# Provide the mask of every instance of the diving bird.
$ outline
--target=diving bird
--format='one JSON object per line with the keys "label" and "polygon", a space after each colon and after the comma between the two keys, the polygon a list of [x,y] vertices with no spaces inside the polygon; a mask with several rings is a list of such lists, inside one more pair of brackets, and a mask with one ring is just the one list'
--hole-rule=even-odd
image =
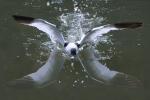
{"label": "diving bird", "polygon": [[[50,56],[46,63],[40,68],[35,72],[25,76],[21,78],[10,82],[9,85],[15,86],[26,87],[42,87],[54,82],[59,74],[59,72],[63,66],[65,59],[64,55],[63,54],[67,55],[70,59],[77,58],[80,62],[81,64],[87,72],[90,77],[95,80],[103,84],[108,85],[120,86],[129,87],[137,87],[141,86],[141,82],[139,80],[132,76],[124,73],[111,70],[106,66],[102,65],[96,58],[94,54],[94,49],[91,45],[95,43],[95,39],[96,39],[111,31],[127,29],[134,29],[142,26],[142,22],[125,22],[121,23],[109,24],[94,28],[93,29],[88,31],[84,37],[82,37],[80,41],[76,41],[72,42],[66,41],[65,40],[61,32],[59,32],[55,25],[46,21],[42,19],[38,19],[30,17],[14,15],[13,16],[14,19],[21,24],[31,26],[36,28],[46,33],[53,43],[56,44],[56,48],[52,51]],[[87,43],[89,47],[88,47],[84,49],[79,49],[86,45]],[[58,45],[62,49],[56,49]]]}

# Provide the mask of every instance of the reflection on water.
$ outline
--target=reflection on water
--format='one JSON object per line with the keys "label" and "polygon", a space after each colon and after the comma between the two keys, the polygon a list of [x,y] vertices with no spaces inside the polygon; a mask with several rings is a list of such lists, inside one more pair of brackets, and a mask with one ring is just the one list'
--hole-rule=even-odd
{"label": "reflection on water", "polygon": [[[0,42],[1,47],[0,50],[0,89],[0,99],[5,100],[35,100],[33,99],[40,100],[42,99],[47,100],[51,99],[60,100],[68,100],[73,99],[88,100],[99,100],[97,99],[112,100],[120,99],[122,100],[126,99],[131,100],[135,99],[138,100],[149,100],[148,98],[150,86],[149,85],[150,81],[148,75],[149,77],[149,58],[147,53],[149,50],[149,18],[148,11],[150,2],[147,0],[140,1],[140,0],[97,0],[93,0],[91,3],[91,0],[20,0],[0,0],[0,8],[1,14],[0,19],[1,23],[0,24],[1,28],[0,33],[1,33]],[[140,90],[132,90],[119,88],[107,87],[102,87],[96,82],[92,80],[84,73],[82,68],[78,61],[75,61],[71,68],[71,61],[66,61],[65,67],[60,74],[61,74],[57,82],[43,89],[23,90],[11,89],[3,85],[7,82],[14,79],[19,78],[38,69],[42,65],[44,64],[50,54],[50,50],[47,46],[52,47],[47,36],[40,32],[31,28],[22,26],[15,23],[11,17],[14,14],[23,15],[36,17],[45,19],[57,25],[64,34],[68,40],[73,40],[71,35],[77,34],[77,40],[82,37],[80,35],[81,30],[84,33],[90,29],[94,27],[108,23],[111,23],[123,21],[140,21],[144,22],[143,28],[132,31],[132,30],[117,32],[113,32],[107,35],[102,41],[104,41],[97,45],[97,52],[100,56],[100,60],[110,68],[116,70],[130,74],[135,76],[142,81],[144,85],[144,89]]]}

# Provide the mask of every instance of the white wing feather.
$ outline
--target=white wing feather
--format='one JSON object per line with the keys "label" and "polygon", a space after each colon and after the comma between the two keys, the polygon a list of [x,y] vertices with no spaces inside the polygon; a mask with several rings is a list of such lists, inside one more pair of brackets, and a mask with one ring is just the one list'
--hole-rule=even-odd
{"label": "white wing feather", "polygon": [[80,45],[82,45],[86,43],[92,43],[98,38],[96,37],[100,37],[107,33],[111,31],[117,30],[128,29],[134,29],[142,26],[142,23],[140,22],[124,22],[122,23],[118,23],[110,25],[112,24],[110,24],[94,28],[92,30],[88,31],[86,36],[80,41]]}
{"label": "white wing feather", "polygon": [[88,31],[86,36],[82,39],[80,44],[82,45],[86,43],[90,43],[94,42],[97,38],[98,37],[100,37],[109,32],[113,30],[122,30],[120,29],[119,29],[115,27],[114,27],[111,25],[105,25],[103,26],[98,27],[91,29],[93,30]]}
{"label": "white wing feather", "polygon": [[42,19],[35,19],[31,17],[19,16],[13,15],[15,16],[13,16],[15,20],[22,24],[30,26],[35,27],[40,30],[46,33],[52,41],[54,43],[59,43],[63,45],[64,45],[64,38],[62,34],[58,31],[55,25],[48,22]]}

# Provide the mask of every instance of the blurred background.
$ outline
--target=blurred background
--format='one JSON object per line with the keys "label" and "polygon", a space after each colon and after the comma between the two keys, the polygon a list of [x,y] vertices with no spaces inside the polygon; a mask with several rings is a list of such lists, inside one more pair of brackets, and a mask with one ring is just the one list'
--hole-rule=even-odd
{"label": "blurred background", "polygon": [[[150,72],[149,74],[150,66],[149,54],[150,48],[150,36],[149,32],[150,22],[150,14],[148,13],[150,8],[150,0],[0,0],[0,67],[0,100],[101,100],[150,100]],[[92,80],[84,73],[81,71],[83,70],[80,64],[76,61],[74,68],[70,67],[72,62],[66,61],[64,68],[61,72],[57,82],[44,88],[38,89],[20,89],[10,88],[4,85],[10,81],[16,79],[33,72],[37,70],[42,65],[45,63],[50,53],[50,51],[46,44],[50,43],[46,35],[39,31],[35,29],[26,26],[20,25],[15,22],[12,17],[13,14],[20,15],[29,16],[37,18],[41,18],[46,20],[56,25],[62,31],[64,35],[77,32],[77,31],[70,29],[70,24],[65,25],[64,22],[71,23],[77,22],[75,28],[81,23],[84,33],[94,27],[110,23],[120,22],[127,21],[138,21],[144,23],[143,27],[135,30],[128,30],[117,32],[111,32],[107,37],[106,41],[98,44],[96,48],[101,56],[100,61],[111,69],[126,73],[134,76],[138,78],[143,84],[144,88],[140,89],[115,88],[111,87],[102,87],[96,82]]]}

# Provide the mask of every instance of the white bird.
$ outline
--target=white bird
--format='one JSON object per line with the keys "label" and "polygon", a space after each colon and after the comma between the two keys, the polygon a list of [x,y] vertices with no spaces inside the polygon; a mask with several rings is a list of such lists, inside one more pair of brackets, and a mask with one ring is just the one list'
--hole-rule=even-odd
{"label": "white bird", "polygon": [[56,26],[42,19],[34,19],[36,18],[22,16],[14,15],[13,18],[20,23],[26,25],[35,27],[40,30],[44,32],[48,35],[52,42],[56,44],[60,44],[62,47],[63,45],[62,50],[54,49],[45,65],[44,65],[39,69],[35,72],[23,77],[23,78],[15,80],[9,83],[9,85],[25,87],[31,87],[35,86],[36,87],[40,87],[45,86],[45,84],[51,83],[55,81],[57,76],[64,62],[64,58],[62,55],[63,52],[71,58],[77,57],[81,63],[82,66],[84,67],[91,78],[107,85],[126,86],[132,87],[136,87],[140,86],[140,81],[137,79],[129,75],[119,72],[110,70],[109,68],[103,65],[98,61],[97,61],[95,56],[94,55],[94,50],[91,46],[82,51],[78,50],[85,44],[93,44],[95,39],[100,36],[114,30],[120,30],[129,28],[130,29],[138,28],[138,27],[142,26],[142,23],[138,22],[134,22],[118,23],[112,25],[110,24],[98,27],[91,30],[87,32],[87,34],[79,41],[71,42],[65,41],[63,35],[57,30]]}

